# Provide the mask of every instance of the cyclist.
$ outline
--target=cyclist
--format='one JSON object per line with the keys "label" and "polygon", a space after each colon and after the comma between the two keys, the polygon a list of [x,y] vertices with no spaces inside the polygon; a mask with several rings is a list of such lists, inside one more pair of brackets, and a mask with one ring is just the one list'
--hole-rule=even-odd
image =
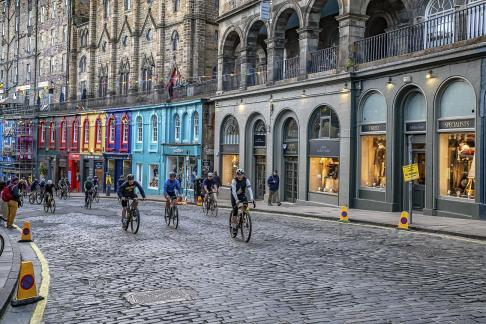
{"label": "cyclist", "polygon": [[236,172],[236,177],[232,180],[231,187],[231,201],[232,207],[231,222],[231,226],[233,230],[234,235],[237,230],[237,223],[238,207],[240,203],[244,203],[248,202],[246,193],[248,190],[250,200],[253,204],[254,208],[256,207],[254,199],[250,181],[246,178],[245,173],[243,169],[238,169]]}
{"label": "cyclist", "polygon": [[177,190],[177,194],[180,194],[181,190],[180,182],[176,178],[176,173],[174,172],[169,172],[169,177],[164,184],[164,196],[166,200],[166,207],[168,208],[170,204],[170,200],[172,199],[172,200],[177,198],[176,192]]}
{"label": "cyclist", "polygon": [[89,195],[91,195],[94,187],[93,181],[92,181],[91,177],[88,177],[84,184],[85,198],[85,204],[87,207]]}
{"label": "cyclist", "polygon": [[48,180],[44,190],[45,194],[45,198],[46,202],[52,200],[54,195],[55,186],[52,181],[53,180]]}
{"label": "cyclist", "polygon": [[38,190],[39,186],[39,182],[37,178],[35,178],[32,183],[30,189],[31,187],[31,192],[33,192],[37,190]]}
{"label": "cyclist", "polygon": [[99,181],[97,176],[94,176],[93,181],[94,187],[94,191],[96,192],[98,191]]}
{"label": "cyclist", "polygon": [[[210,195],[218,191],[216,180],[214,179],[214,175],[211,171],[203,182],[203,187],[205,195],[204,198],[206,205],[208,201],[210,196]],[[216,198],[214,194],[212,199],[216,200]]]}
{"label": "cyclist", "polygon": [[117,182],[117,191],[125,182],[125,180],[123,175],[121,175]]}
{"label": "cyclist", "polygon": [[65,178],[65,183],[69,192],[70,189],[70,183],[68,179],[69,178]]}
{"label": "cyclist", "polygon": [[123,208],[122,213],[122,219],[126,218],[125,217],[128,205],[128,199],[134,199],[139,198],[135,192],[135,188],[139,188],[138,189],[143,199],[147,198],[146,197],[145,193],[142,187],[138,182],[134,180],[134,175],[130,174],[125,178],[128,180],[118,187],[117,192],[118,196],[121,200],[122,208]]}

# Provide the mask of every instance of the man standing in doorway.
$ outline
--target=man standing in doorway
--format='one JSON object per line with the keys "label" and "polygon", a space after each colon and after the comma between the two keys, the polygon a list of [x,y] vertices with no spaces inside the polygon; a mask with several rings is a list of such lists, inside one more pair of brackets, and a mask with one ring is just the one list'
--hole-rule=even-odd
{"label": "man standing in doorway", "polygon": [[281,203],[279,199],[279,192],[278,194],[280,180],[279,179],[278,172],[276,169],[270,177],[269,177],[267,181],[269,189],[268,205],[271,206],[273,202],[276,202],[279,207]]}

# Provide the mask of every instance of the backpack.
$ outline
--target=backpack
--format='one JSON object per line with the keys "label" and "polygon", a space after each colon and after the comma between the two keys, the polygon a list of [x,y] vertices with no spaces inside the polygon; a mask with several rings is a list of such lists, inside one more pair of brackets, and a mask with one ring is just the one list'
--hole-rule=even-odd
{"label": "backpack", "polygon": [[2,190],[1,195],[1,197],[4,202],[8,202],[13,199],[12,190],[11,191],[11,186],[7,186]]}

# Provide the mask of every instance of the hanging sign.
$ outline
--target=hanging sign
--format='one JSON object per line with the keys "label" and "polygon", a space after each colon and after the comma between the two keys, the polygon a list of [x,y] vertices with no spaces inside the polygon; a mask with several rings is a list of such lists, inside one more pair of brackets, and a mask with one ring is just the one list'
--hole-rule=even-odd
{"label": "hanging sign", "polygon": [[414,180],[418,180],[420,177],[419,173],[418,164],[411,164],[403,166],[403,170],[404,180],[405,182],[409,182]]}
{"label": "hanging sign", "polygon": [[262,0],[260,8],[260,19],[263,21],[269,21],[270,17],[270,1],[268,0]]}

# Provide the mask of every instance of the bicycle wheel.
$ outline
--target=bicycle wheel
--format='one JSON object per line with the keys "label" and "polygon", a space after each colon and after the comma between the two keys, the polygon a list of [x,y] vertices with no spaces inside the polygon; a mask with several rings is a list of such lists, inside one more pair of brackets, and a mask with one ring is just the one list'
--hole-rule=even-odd
{"label": "bicycle wheel", "polygon": [[41,193],[37,193],[36,196],[36,201],[39,206],[42,202],[43,200],[43,195]]}
{"label": "bicycle wheel", "polygon": [[215,200],[213,200],[211,207],[211,213],[213,217],[216,217],[218,214],[218,208],[217,201]]}
{"label": "bicycle wheel", "polygon": [[47,203],[48,202],[44,202],[43,206],[44,212],[48,213],[47,212],[49,211],[49,207]]}
{"label": "bicycle wheel", "polygon": [[127,209],[125,217],[122,217],[122,227],[126,232],[128,229],[128,228],[130,221],[129,222],[130,216],[130,211]]}
{"label": "bicycle wheel", "polygon": [[229,226],[230,236],[231,238],[235,238],[237,234],[237,232],[233,231],[233,228],[231,223],[232,213],[233,212],[230,212],[229,221]]}
{"label": "bicycle wheel", "polygon": [[29,202],[30,204],[34,204],[36,201],[36,199],[35,194],[31,193],[29,196]]}
{"label": "bicycle wheel", "polygon": [[92,197],[89,197],[88,200],[88,204],[87,208],[90,209],[92,208],[92,200],[93,202]]}
{"label": "bicycle wheel", "polygon": [[55,213],[56,207],[55,201],[54,198],[51,202],[50,209],[52,213]]}
{"label": "bicycle wheel", "polygon": [[5,242],[4,244],[4,239],[2,235],[0,235],[0,257],[3,253],[4,247]]}
{"label": "bicycle wheel", "polygon": [[172,220],[173,228],[176,229],[178,228],[179,221],[179,217],[178,210],[177,206],[173,206],[172,209]]}
{"label": "bicycle wheel", "polygon": [[140,214],[138,208],[135,208],[132,212],[131,226],[131,230],[133,234],[137,234],[138,230],[139,230],[140,220]]}
{"label": "bicycle wheel", "polygon": [[164,216],[166,225],[168,226],[170,225],[171,217],[171,209],[166,207],[165,208]]}
{"label": "bicycle wheel", "polygon": [[251,218],[249,213],[245,212],[241,215],[240,228],[242,238],[245,242],[249,242],[249,241],[251,237],[252,229]]}
{"label": "bicycle wheel", "polygon": [[94,198],[95,202],[98,203],[99,203],[100,198],[98,192],[96,192]]}

